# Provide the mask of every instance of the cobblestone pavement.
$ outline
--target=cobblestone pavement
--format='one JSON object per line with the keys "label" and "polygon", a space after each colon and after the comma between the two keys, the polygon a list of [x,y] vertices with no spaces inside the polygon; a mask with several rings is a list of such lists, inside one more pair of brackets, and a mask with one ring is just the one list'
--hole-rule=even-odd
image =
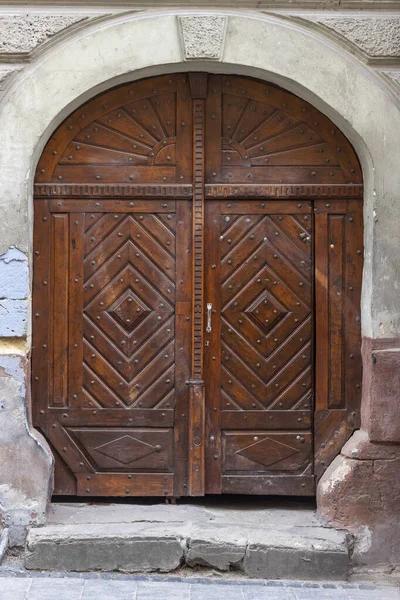
{"label": "cobblestone pavement", "polygon": [[100,575],[87,573],[83,575],[51,573],[44,577],[42,573],[26,574],[18,576],[1,575],[0,580],[0,600],[225,600],[400,600],[400,588],[385,587],[368,584],[343,584],[242,580],[226,580],[169,578],[106,574]]}

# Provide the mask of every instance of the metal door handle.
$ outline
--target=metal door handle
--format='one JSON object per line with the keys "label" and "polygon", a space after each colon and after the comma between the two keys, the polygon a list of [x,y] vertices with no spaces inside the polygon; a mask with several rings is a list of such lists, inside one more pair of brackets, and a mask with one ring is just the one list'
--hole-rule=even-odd
{"label": "metal door handle", "polygon": [[212,329],[211,324],[212,308],[212,304],[211,303],[207,303],[207,322],[206,331],[207,333],[211,333]]}

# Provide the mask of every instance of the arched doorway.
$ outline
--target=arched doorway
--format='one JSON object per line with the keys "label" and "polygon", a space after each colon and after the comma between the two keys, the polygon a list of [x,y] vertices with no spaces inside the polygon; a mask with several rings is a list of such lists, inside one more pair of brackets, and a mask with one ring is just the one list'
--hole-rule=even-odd
{"label": "arched doorway", "polygon": [[276,86],[241,77],[198,73],[163,76],[118,87],[92,100],[71,115],[51,137],[39,162],[35,183],[34,286],[32,380],[34,423],[51,443],[56,459],[55,493],[95,496],[156,495],[177,496],[222,493],[313,495],[316,481],[358,424],[361,376],[359,311],[362,263],[362,175],[353,148],[332,122],[306,102]]}

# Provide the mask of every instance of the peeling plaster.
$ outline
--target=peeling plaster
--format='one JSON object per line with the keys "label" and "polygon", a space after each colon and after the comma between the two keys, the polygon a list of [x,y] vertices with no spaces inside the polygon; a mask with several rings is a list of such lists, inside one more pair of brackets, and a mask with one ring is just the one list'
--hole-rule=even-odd
{"label": "peeling plaster", "polygon": [[12,261],[22,261],[22,262],[26,261],[26,255],[21,251],[17,248],[12,246],[4,254],[0,255],[0,260],[4,261],[7,265],[8,264]]}
{"label": "peeling plaster", "polygon": [[0,255],[0,300],[5,299],[18,300],[25,299],[28,294],[28,279],[29,275],[27,255],[15,247],[11,246],[6,252]]}
{"label": "peeling plaster", "polygon": [[16,247],[11,246],[6,252],[0,255],[0,337],[10,338],[19,337],[25,337],[27,330],[27,313],[28,305],[27,301],[28,291],[29,272],[27,256]]}
{"label": "peeling plaster", "polygon": [[330,471],[330,477],[326,479],[321,479],[320,484],[321,489],[322,493],[329,493],[333,491],[335,487],[344,481],[346,477],[350,475],[352,471],[351,461],[340,456],[338,456],[331,464],[329,469]]}
{"label": "peeling plaster", "polygon": [[16,300],[2,299],[0,302],[0,336],[7,337],[25,337],[27,332],[27,310],[28,306],[26,300]]}
{"label": "peeling plaster", "polygon": [[4,373],[12,377],[21,384],[21,396],[25,396],[25,376],[26,378],[25,370],[22,365],[21,356],[11,356],[0,356],[0,369],[4,370]]}
{"label": "peeling plaster", "polygon": [[40,435],[29,427],[27,419],[27,411],[25,399],[25,384],[27,361],[24,357],[12,355],[2,355],[0,359],[0,483],[0,521],[10,529],[10,545],[20,545],[24,543],[28,526],[44,524],[47,505],[51,491],[51,485],[53,458],[49,449]]}
{"label": "peeling plaster", "polygon": [[22,356],[24,357],[28,354],[29,350],[28,340],[25,338],[7,338],[9,339],[0,338],[0,355],[11,355]]}
{"label": "peeling plaster", "polygon": [[368,526],[364,526],[357,531],[357,554],[361,555],[366,554],[370,551],[372,543],[372,533]]}

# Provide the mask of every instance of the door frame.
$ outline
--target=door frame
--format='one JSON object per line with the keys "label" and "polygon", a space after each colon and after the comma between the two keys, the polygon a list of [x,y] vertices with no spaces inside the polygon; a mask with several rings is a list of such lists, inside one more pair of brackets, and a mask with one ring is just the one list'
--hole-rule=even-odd
{"label": "door frame", "polygon": [[[204,336],[204,204],[207,198],[275,198],[296,200],[313,199],[318,217],[316,228],[320,229],[324,259],[318,267],[318,274],[322,274],[326,286],[318,290],[325,306],[329,306],[327,283],[329,279],[330,258],[326,241],[330,236],[330,221],[339,216],[347,222],[343,246],[349,265],[346,271],[348,280],[340,282],[352,291],[348,314],[352,321],[351,331],[346,332],[346,360],[352,360],[349,379],[345,387],[345,406],[340,406],[329,398],[330,390],[320,384],[316,402],[316,448],[318,472],[319,477],[354,430],[359,424],[359,412],[361,381],[359,296],[362,268],[362,184],[346,183],[339,185],[315,185],[313,181],[289,185],[277,184],[259,185],[216,183],[210,181],[209,173],[214,167],[211,160],[206,170],[204,159],[210,134],[216,126],[212,114],[213,96],[207,93],[222,83],[217,80],[224,76],[202,73],[188,74],[193,102],[193,183],[165,185],[114,185],[108,186],[85,180],[73,184],[57,183],[43,168],[44,164],[56,165],[57,143],[63,145],[69,134],[66,130],[70,122],[79,122],[81,108],[62,124],[47,145],[38,164],[35,187],[35,201],[38,207],[41,200],[50,198],[62,200],[79,197],[124,198],[165,198],[166,194],[193,198],[193,227],[192,252],[193,262],[192,363],[191,376],[187,381],[190,397],[189,484],[188,493],[195,496],[204,494],[205,399],[203,354]],[[331,123],[325,116],[299,98],[275,86],[270,86],[274,93],[294,98],[299,108],[306,105],[312,114],[318,114],[321,121]],[[322,365],[321,373],[330,374],[334,362],[327,354],[317,350],[317,362]],[[353,164],[359,169],[356,155],[344,136],[335,128],[335,133]],[[32,389],[34,398],[41,394],[35,378],[37,353],[34,348]],[[267,83],[237,76],[238,80],[252,82],[250,87],[261,86],[269,87]],[[39,427],[42,417],[34,400],[34,424]],[[38,271],[35,266],[34,285],[39,286]],[[38,325],[34,319],[34,337]],[[357,230],[357,235],[350,234],[350,229]],[[354,350],[347,356],[350,346]]]}

